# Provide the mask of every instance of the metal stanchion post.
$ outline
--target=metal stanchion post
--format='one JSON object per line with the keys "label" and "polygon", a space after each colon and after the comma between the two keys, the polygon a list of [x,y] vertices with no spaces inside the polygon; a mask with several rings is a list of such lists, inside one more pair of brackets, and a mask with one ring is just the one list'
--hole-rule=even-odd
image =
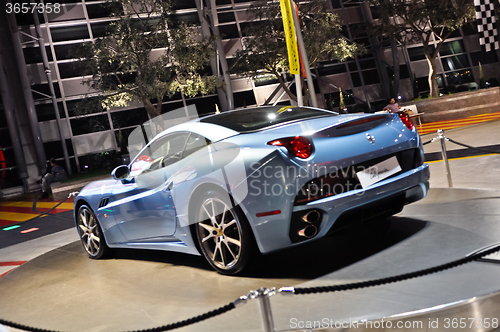
{"label": "metal stanchion post", "polygon": [[273,290],[265,288],[260,289],[256,290],[256,299],[258,300],[258,304],[259,310],[261,317],[262,330],[265,332],[274,332],[274,323],[272,315],[271,305],[270,300],[270,296],[274,294],[274,288]]}
{"label": "metal stanchion post", "polygon": [[447,140],[442,129],[437,130],[438,138],[439,140],[440,138],[441,145],[442,155],[445,166],[446,174],[449,188],[453,187],[450,169],[446,151],[445,140]]}
{"label": "metal stanchion post", "polygon": [[257,299],[261,320],[262,330],[265,332],[274,332],[274,324],[271,307],[270,301],[270,297],[276,294],[276,288],[270,288],[272,289],[264,288],[259,289],[250,291],[246,296],[241,297],[235,302],[235,306],[239,306],[244,303],[245,303],[250,299]]}

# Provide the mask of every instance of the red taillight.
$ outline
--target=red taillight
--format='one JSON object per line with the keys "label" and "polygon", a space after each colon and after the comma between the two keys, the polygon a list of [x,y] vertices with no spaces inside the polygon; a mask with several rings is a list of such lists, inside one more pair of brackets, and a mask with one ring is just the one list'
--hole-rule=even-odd
{"label": "red taillight", "polygon": [[310,157],[312,153],[312,145],[310,141],[306,138],[299,136],[291,137],[283,138],[271,141],[267,143],[268,145],[279,146],[283,146],[287,148],[288,152],[295,156],[299,158],[306,159]]}
{"label": "red taillight", "polygon": [[402,112],[402,113],[399,114],[399,116],[402,122],[406,125],[408,129],[412,130],[414,126],[413,125],[412,121],[407,113]]}

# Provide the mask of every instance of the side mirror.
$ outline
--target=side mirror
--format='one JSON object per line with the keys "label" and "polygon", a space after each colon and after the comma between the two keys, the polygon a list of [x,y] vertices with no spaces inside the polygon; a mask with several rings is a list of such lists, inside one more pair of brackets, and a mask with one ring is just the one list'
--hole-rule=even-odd
{"label": "side mirror", "polygon": [[111,176],[116,180],[121,180],[125,179],[130,175],[130,171],[127,165],[122,165],[117,167],[112,171]]}

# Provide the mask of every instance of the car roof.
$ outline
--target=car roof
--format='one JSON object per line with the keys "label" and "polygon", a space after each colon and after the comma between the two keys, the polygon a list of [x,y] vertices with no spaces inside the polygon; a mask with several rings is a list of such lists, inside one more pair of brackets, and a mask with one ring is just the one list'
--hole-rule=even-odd
{"label": "car roof", "polygon": [[[189,131],[203,136],[209,139],[210,141],[215,142],[243,133],[255,132],[265,130],[271,127],[277,127],[289,123],[309,119],[326,116],[338,115],[338,113],[326,110],[308,107],[284,106],[258,107],[234,110],[224,112],[210,115],[197,119],[192,120],[169,128],[158,135],[160,137],[176,132]],[[272,119],[267,116],[274,115]]]}
{"label": "car roof", "polygon": [[228,128],[240,133],[247,133],[261,131],[273,127],[278,127],[293,122],[328,116],[338,115],[338,113],[316,108],[291,106],[280,106],[259,107],[243,109],[233,111],[229,111],[209,116],[199,119],[200,123],[210,123]]}

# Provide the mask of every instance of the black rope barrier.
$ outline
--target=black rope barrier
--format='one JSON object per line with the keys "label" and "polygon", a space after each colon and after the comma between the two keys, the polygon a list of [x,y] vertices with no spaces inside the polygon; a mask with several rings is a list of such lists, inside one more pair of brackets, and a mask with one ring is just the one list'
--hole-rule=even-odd
{"label": "black rope barrier", "polygon": [[295,288],[294,294],[300,295],[318,293],[333,292],[351,290],[377,286],[398,282],[439,272],[465,264],[476,260],[500,250],[500,245],[499,245],[479,253],[473,254],[467,257],[434,267],[413,272],[395,276],[373,280],[340,285],[317,287],[299,288]]}
{"label": "black rope barrier", "polygon": [[[38,215],[30,219],[24,221],[16,222],[15,224],[7,225],[5,226],[7,227],[13,225],[17,225],[26,223],[37,219],[40,218],[45,215],[49,215],[50,212],[58,207],[72,196],[75,195],[76,197],[76,192],[69,194],[68,197],[63,200],[57,204],[53,207],[44,212],[36,210],[37,199],[36,195],[33,202],[32,209],[32,211],[38,213]],[[62,219],[68,219],[59,217],[56,215],[51,215],[54,217]]]}
{"label": "black rope barrier", "polygon": [[51,208],[46,211],[40,211],[36,210],[37,199],[36,195],[33,202],[32,211],[38,213],[39,213],[39,215],[25,221],[31,221],[39,218],[45,215],[48,215],[51,211],[55,209],[66,201],[72,196],[76,196],[77,191],[73,193],[70,193],[66,198]]}
{"label": "black rope barrier", "polygon": [[[480,259],[493,253],[500,250],[500,244],[489,249],[475,253],[463,258],[444,264],[438,266],[396,276],[354,283],[340,285],[302,288],[285,287],[281,288],[279,292],[285,294],[305,295],[309,294],[333,292],[352,290],[383,285],[402,281],[424,276],[460,266]],[[132,332],[153,332],[168,331],[194,324],[223,314],[236,308],[235,304],[238,300],[224,306],[195,317],[155,328],[131,331]],[[58,332],[60,331],[42,329],[23,325],[5,320],[0,318],[0,324],[3,325],[31,332]]]}
{"label": "black rope barrier", "polygon": [[422,145],[426,145],[432,143],[433,141],[434,140],[430,140],[424,143],[422,143]]}
{"label": "black rope barrier", "polygon": [[474,149],[485,152],[489,153],[500,154],[500,152],[498,151],[494,151],[478,147],[474,147],[463,143],[458,142],[450,138],[448,138],[449,141],[453,143],[467,148]]}

